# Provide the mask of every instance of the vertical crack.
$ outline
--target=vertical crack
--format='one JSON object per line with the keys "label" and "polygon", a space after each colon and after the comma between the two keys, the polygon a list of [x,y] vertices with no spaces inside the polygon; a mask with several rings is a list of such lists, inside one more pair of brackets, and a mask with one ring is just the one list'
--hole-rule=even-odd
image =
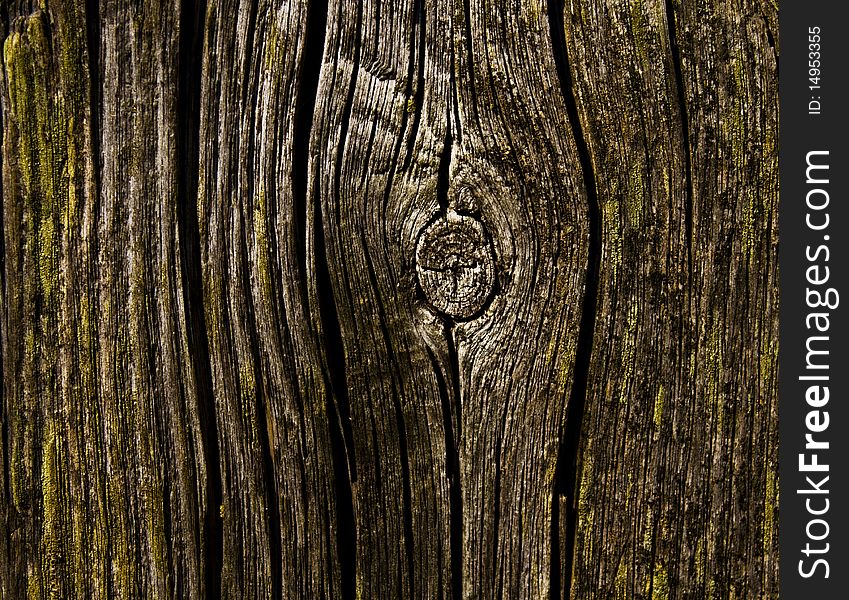
{"label": "vertical crack", "polygon": [[94,187],[98,195],[100,188],[100,175],[102,168],[100,123],[101,100],[100,63],[101,35],[101,20],[99,6],[99,0],[86,0],[86,15],[88,63],[90,94],[90,132],[92,152]]}
{"label": "vertical crack", "polygon": [[462,434],[461,392],[459,363],[453,331],[453,325],[446,324],[445,333],[447,342],[451,381],[451,397],[453,404],[449,403],[448,409],[454,413],[452,422],[449,411],[449,419],[445,422],[446,432],[446,443],[448,470],[450,485],[450,540],[452,587],[452,599],[459,600],[463,596],[463,560],[462,553],[463,531],[463,510],[459,453],[458,448]]}
{"label": "vertical crack", "polygon": [[453,142],[451,128],[449,119],[449,124],[446,128],[443,150],[440,156],[437,178],[437,200],[442,212],[445,213],[448,208],[448,192],[450,184],[450,165],[452,157],[452,150]]}
{"label": "vertical crack", "polygon": [[[473,43],[471,17],[472,13],[470,0],[463,0],[463,5],[466,53],[467,57],[467,72],[469,77],[470,95],[473,114],[478,118],[478,102],[475,79]],[[452,57],[453,55],[453,35],[452,37]],[[452,63],[452,72],[455,66]]]}
{"label": "vertical crack", "polygon": [[686,200],[684,208],[685,214],[686,245],[688,254],[688,264],[689,284],[688,289],[692,289],[693,263],[693,251],[692,247],[693,235],[693,201],[694,193],[692,179],[689,132],[689,120],[687,106],[687,100],[682,73],[680,52],[676,36],[675,17],[673,0],[665,0],[666,17],[674,77],[680,111],[683,152],[685,167]]}
{"label": "vertical crack", "polygon": [[340,569],[341,599],[354,600],[356,589],[356,573],[357,545],[352,485],[356,480],[356,463],[346,373],[346,364],[340,324],[328,268],[328,263],[324,240],[324,231],[320,199],[313,197],[315,227],[314,238],[316,285],[321,326],[324,337],[324,354],[326,362],[328,385],[328,393],[326,401],[335,484],[336,512],[336,548]]}
{"label": "vertical crack", "polygon": [[[554,60],[569,121],[573,132],[587,196],[588,207],[589,241],[585,288],[577,344],[573,385],[566,412],[565,426],[562,432],[556,468],[552,504],[551,538],[552,542],[551,577],[551,597],[570,599],[574,564],[574,556],[577,527],[578,496],[580,492],[580,447],[594,335],[601,247],[600,209],[592,160],[580,121],[573,84],[565,37],[564,0],[547,0],[550,31]],[[565,498],[565,515],[560,514],[560,496]],[[560,523],[562,518],[565,526],[566,540],[562,539]],[[562,578],[563,590],[559,589]]]}
{"label": "vertical crack", "polygon": [[178,89],[176,129],[176,149],[179,175],[177,185],[178,232],[180,242],[182,282],[186,315],[186,325],[191,349],[193,375],[196,382],[201,441],[206,468],[206,503],[201,535],[203,552],[204,585],[207,598],[220,598],[223,538],[219,514],[222,492],[218,439],[208,342],[203,303],[199,231],[197,217],[199,154],[200,102],[204,29],[205,0],[182,0],[180,7],[180,42],[178,62]]}
{"label": "vertical crack", "polygon": [[[315,270],[318,305],[324,339],[325,357],[330,378],[332,399],[328,400],[331,442],[334,465],[336,493],[337,549],[340,568],[342,599],[348,600],[356,597],[357,538],[352,485],[356,478],[356,466],[346,374],[346,363],[341,331],[325,245],[324,210],[317,185],[311,190],[314,215]],[[353,65],[350,87],[344,106],[340,127],[339,141],[333,174],[333,196],[338,198],[340,193],[342,169],[350,119],[352,113],[360,64],[363,12],[363,5],[359,3],[356,10]]]}
{"label": "vertical crack", "polygon": [[[440,364],[431,350],[426,348],[435,374],[440,395],[446,447],[446,469],[449,483],[450,503],[450,558],[452,599],[457,600],[462,597],[462,556],[461,551],[462,535],[462,521],[457,522],[455,515],[462,515],[462,498],[460,493],[457,445],[454,437],[453,414],[453,405],[452,398],[458,386],[452,384],[452,390],[449,389]],[[452,376],[455,371],[452,353],[449,347],[449,359]],[[446,335],[450,336],[450,327],[446,325]]]}
{"label": "vertical crack", "polygon": [[[413,99],[414,108],[407,152],[400,171],[405,171],[409,166],[412,160],[421,117],[423,105],[425,85],[425,77],[424,73],[426,54],[425,50],[426,38],[426,25],[424,0],[415,0],[413,15],[413,23],[407,77],[408,81],[406,91],[407,98],[413,84],[413,67],[417,57],[418,61],[415,82],[416,87]],[[402,132],[406,127],[406,113],[402,118]],[[418,35],[416,35],[416,25],[418,25]],[[396,158],[393,164],[398,162]]]}
{"label": "vertical crack", "polygon": [[[356,593],[356,533],[352,486],[358,476],[351,420],[343,340],[329,271],[321,202],[317,188],[309,189],[310,143],[313,126],[320,72],[322,67],[328,12],[328,0],[317,0],[309,3],[305,31],[306,36],[299,73],[300,88],[293,122],[293,189],[295,201],[295,219],[296,235],[299,245],[299,263],[304,275],[308,274],[307,259],[307,238],[313,236],[315,282],[319,316],[324,343],[320,345],[325,363],[326,405],[334,478],[335,514],[335,549],[340,571],[339,596],[342,600],[354,600]],[[309,230],[308,210],[311,201],[313,230]]]}
{"label": "vertical crack", "polygon": [[[434,365],[442,401],[443,419],[446,453],[446,466],[449,483],[449,510],[451,582],[452,598],[458,600],[462,597],[463,575],[462,547],[463,517],[459,452],[458,448],[461,437],[462,411],[461,405],[460,368],[454,335],[454,321],[445,317],[444,332],[447,347],[450,391],[438,365]],[[449,108],[446,112],[447,126],[437,174],[437,201],[444,216],[449,206],[448,193],[450,185],[450,164],[452,159],[453,139]]]}

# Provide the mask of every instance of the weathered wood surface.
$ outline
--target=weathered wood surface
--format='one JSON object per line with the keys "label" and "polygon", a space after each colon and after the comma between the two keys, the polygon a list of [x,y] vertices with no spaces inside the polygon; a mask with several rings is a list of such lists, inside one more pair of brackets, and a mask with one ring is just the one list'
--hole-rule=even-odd
{"label": "weathered wood surface", "polygon": [[3,8],[0,354],[3,376],[0,404],[0,598],[760,598],[777,596],[777,14],[774,4],[755,0],[606,2],[412,0],[89,2],[8,2]]}
{"label": "weathered wood surface", "polygon": [[709,2],[655,3],[587,5],[566,18],[566,38],[575,68],[576,94],[596,175],[602,230],[598,306],[580,452],[578,512],[572,592],[575,598],[647,597],[758,598],[777,595],[777,254],[777,50],[772,47],[778,18],[772,3]]}
{"label": "weathered wood surface", "polygon": [[[104,10],[101,16],[86,15],[84,6],[71,2],[31,11],[23,6],[8,7],[4,48],[3,125],[3,412],[2,593],[2,597],[145,597],[203,594],[207,540],[203,534],[211,510],[208,485],[209,464],[205,441],[216,434],[205,419],[193,364],[196,359],[187,330],[186,295],[178,217],[180,195],[177,129],[178,13],[167,7]],[[90,44],[97,44],[101,51],[89,54]]]}

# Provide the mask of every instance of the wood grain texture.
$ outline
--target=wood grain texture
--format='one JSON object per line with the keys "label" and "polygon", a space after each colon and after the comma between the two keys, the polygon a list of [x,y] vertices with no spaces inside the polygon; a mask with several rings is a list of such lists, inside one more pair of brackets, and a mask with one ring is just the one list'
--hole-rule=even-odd
{"label": "wood grain texture", "polygon": [[[177,208],[177,154],[174,140],[178,34],[177,14],[172,6],[112,6],[101,17],[70,1],[29,13],[21,7],[11,7],[4,49],[4,336],[4,525],[6,529],[2,585],[3,598],[200,596],[204,587],[204,542],[201,532],[207,509],[203,436],[186,325]],[[103,29],[87,37],[86,18]]]}
{"label": "wood grain texture", "polygon": [[572,598],[642,597],[727,598],[774,597],[777,593],[777,489],[777,260],[777,58],[771,41],[776,21],[773,7],[735,3],[647,2],[638,5],[584,6],[566,16],[566,33],[575,71],[576,91],[598,182],[602,222],[599,303],[582,438],[577,531]]}
{"label": "wood grain texture", "polygon": [[206,12],[200,128],[198,214],[203,272],[203,290],[221,458],[223,534],[222,593],[225,597],[296,598],[341,598],[339,563],[336,554],[336,511],[330,426],[338,427],[326,363],[319,341],[322,329],[314,286],[314,261],[304,237],[308,227],[302,178],[306,157],[295,157],[296,137],[310,132],[299,131],[298,104],[313,102],[298,76],[305,73],[308,6],[304,1],[284,6],[266,2],[215,2]]}
{"label": "wood grain texture", "polygon": [[352,501],[357,537],[349,559],[354,561],[356,598],[443,598],[452,596],[452,520],[448,448],[451,409],[442,368],[421,337],[412,256],[418,230],[431,216],[423,202],[436,202],[437,173],[445,126],[447,91],[425,53],[426,22],[437,35],[435,7],[412,3],[341,1],[330,3],[313,130],[310,136],[310,214],[316,234],[316,251],[327,265],[326,286],[334,306],[350,414],[351,458],[356,467]]}
{"label": "wood grain texture", "polygon": [[[559,89],[542,3],[470,8],[456,2],[441,4],[344,3],[330,9],[328,31],[313,147],[318,154],[318,200],[344,349],[357,470],[354,499],[357,522],[357,593],[365,597],[536,597],[549,593],[552,488],[560,431],[570,387],[587,254],[586,198],[563,104],[523,93],[523,89]],[[413,255],[422,230],[454,213],[478,220],[493,244],[498,291],[476,318],[466,321],[433,311],[417,287]],[[485,27],[510,31],[522,27],[526,45],[489,47]]]}
{"label": "wood grain texture", "polygon": [[14,1],[2,4],[2,219],[0,223],[0,598],[516,598],[777,598],[777,11],[762,0],[603,0],[570,4],[556,0],[182,0]]}
{"label": "wood grain texture", "polygon": [[462,418],[460,453],[464,508],[463,597],[546,598],[554,588],[552,561],[561,559],[552,522],[557,521],[554,494],[557,461],[573,384],[590,247],[590,194],[570,123],[562,71],[558,71],[545,2],[518,2],[465,5],[464,15],[455,4],[454,39],[465,42],[456,46],[457,128],[458,134],[457,170],[452,183],[459,207],[485,215],[501,262],[500,290],[489,315],[457,328]]}

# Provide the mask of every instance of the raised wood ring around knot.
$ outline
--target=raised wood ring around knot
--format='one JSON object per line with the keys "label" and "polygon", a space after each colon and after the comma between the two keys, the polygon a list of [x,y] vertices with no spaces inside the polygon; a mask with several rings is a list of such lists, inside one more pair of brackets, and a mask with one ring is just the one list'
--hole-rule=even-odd
{"label": "raised wood ring around knot", "polygon": [[483,224],[475,218],[450,211],[423,230],[416,245],[415,264],[419,285],[427,300],[434,309],[456,320],[468,319],[480,311],[494,291],[495,283],[495,261],[491,244]]}

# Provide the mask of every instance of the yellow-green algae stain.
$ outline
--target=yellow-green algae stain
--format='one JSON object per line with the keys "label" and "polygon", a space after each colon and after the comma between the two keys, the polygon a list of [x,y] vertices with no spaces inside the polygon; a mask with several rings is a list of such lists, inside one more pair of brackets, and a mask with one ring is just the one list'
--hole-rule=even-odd
{"label": "yellow-green algae stain", "polygon": [[586,554],[591,555],[592,547],[595,502],[593,502],[595,491],[592,484],[593,483],[594,465],[592,443],[588,442],[587,447],[583,450],[582,458],[580,487],[578,491],[578,514],[577,533],[581,538],[584,545],[583,550]]}
{"label": "yellow-green algae stain", "polygon": [[629,309],[626,322],[625,330],[622,337],[621,346],[622,350],[621,363],[624,367],[624,372],[619,382],[619,402],[623,404],[627,403],[631,399],[630,392],[630,386],[634,376],[634,366],[636,362],[638,319],[638,314],[639,308],[637,303],[632,303]]}
{"label": "yellow-green algae stain", "polygon": [[261,189],[257,195],[254,207],[253,223],[255,236],[255,245],[257,273],[261,290],[263,296],[262,303],[271,303],[273,295],[271,281],[271,274],[269,262],[270,249],[267,225],[267,212],[265,190]]}
{"label": "yellow-green algae stain", "polygon": [[[83,499],[74,497],[68,481],[80,466],[65,455],[70,442],[63,422],[82,418],[85,412],[97,421],[97,410],[89,402],[95,395],[92,312],[89,300],[64,269],[68,259],[64,249],[82,236],[81,214],[85,205],[85,192],[94,189],[87,179],[89,86],[83,8],[79,3],[65,3],[54,15],[47,12],[45,2],[28,17],[15,20],[2,48],[9,104],[4,134],[7,162],[4,166],[10,181],[5,200],[17,209],[13,224],[22,241],[17,264],[23,271],[22,303],[28,318],[23,333],[22,394],[8,401],[23,403],[13,411],[21,418],[11,426],[41,448],[34,453],[14,444],[10,464],[10,479],[14,504],[29,503],[34,493],[40,496],[42,526],[38,561],[27,568],[27,595],[36,599],[106,591],[96,575],[83,571],[102,550],[101,534],[91,521],[100,522],[99,514],[82,514]],[[59,360],[61,344],[71,353],[78,351],[79,380],[68,379]]]}
{"label": "yellow-green algae stain", "polygon": [[653,420],[656,428],[659,432],[662,422],[664,401],[665,389],[663,385],[661,384],[658,389],[655,401]]}
{"label": "yellow-green algae stain", "polygon": [[43,457],[41,478],[42,482],[42,497],[44,509],[43,520],[43,531],[41,541],[42,575],[49,586],[47,595],[51,598],[60,598],[62,594],[58,584],[61,575],[60,568],[65,559],[65,529],[63,521],[61,470],[65,461],[61,454],[61,441],[57,434],[58,426],[53,419],[47,419],[42,440]]}
{"label": "yellow-green algae stain", "polygon": [[667,569],[660,563],[655,563],[654,569],[652,575],[652,600],[667,600],[670,596],[670,588]]}
{"label": "yellow-green algae stain", "polygon": [[[47,360],[51,351],[55,354],[56,344],[48,339],[52,332],[56,305],[57,271],[54,261],[56,249],[54,241],[57,226],[54,222],[53,198],[55,185],[49,96],[50,82],[48,64],[50,53],[45,26],[40,13],[25,20],[20,28],[6,39],[3,50],[11,109],[3,140],[12,157],[8,165],[20,185],[11,186],[9,196],[3,201],[19,205],[22,237],[23,303],[28,315],[24,333],[24,357],[22,391],[22,406],[12,412],[17,418],[12,426],[26,438],[31,436],[44,445],[46,432],[36,433],[44,410],[54,405],[55,379],[51,361]],[[38,473],[29,471],[38,467],[24,459],[22,446],[15,444],[13,448],[10,476],[13,499],[17,503],[26,503],[37,484]],[[50,456],[44,455],[41,463],[42,493],[50,483]],[[55,507],[49,503],[53,495],[45,498],[46,520]],[[41,576],[31,572],[28,587],[34,590],[32,578]],[[46,536],[41,542],[50,542]],[[46,527],[45,536],[51,531]]]}
{"label": "yellow-green algae stain", "polygon": [[778,487],[778,477],[775,468],[768,464],[766,470],[766,487],[764,503],[763,540],[763,547],[764,555],[767,556],[774,550],[775,530],[775,520],[779,498],[777,493]]}

